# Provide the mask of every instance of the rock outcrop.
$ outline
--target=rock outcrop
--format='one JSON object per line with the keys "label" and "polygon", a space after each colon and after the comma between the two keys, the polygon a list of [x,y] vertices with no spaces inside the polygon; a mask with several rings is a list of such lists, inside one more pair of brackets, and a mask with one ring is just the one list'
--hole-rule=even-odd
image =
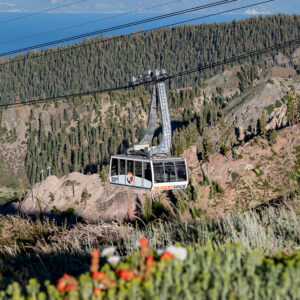
{"label": "rock outcrop", "polygon": [[[266,202],[287,192],[291,182],[287,173],[292,171],[297,161],[295,149],[300,146],[300,123],[291,127],[287,127],[279,131],[276,141],[272,146],[264,139],[260,137],[246,143],[223,155],[216,153],[210,156],[209,161],[204,163],[197,161],[197,152],[194,146],[185,151],[184,155],[190,168],[190,174],[193,178],[192,184],[199,193],[194,205],[204,210],[209,214],[214,216],[219,215],[227,211],[231,211],[238,205],[254,206],[260,204],[261,201]],[[214,191],[213,184],[217,184],[222,188],[223,192],[219,192]]]}
{"label": "rock outcrop", "polygon": [[86,175],[75,172],[59,178],[55,176],[50,176],[40,183],[35,184],[27,194],[25,198],[22,202],[19,208],[20,212],[25,212],[29,214],[34,214],[38,213],[49,214],[53,213],[62,214],[72,212],[75,216],[80,217],[89,222],[96,222],[102,220],[107,221],[128,219],[132,221],[135,217],[137,206],[143,202],[145,192],[137,189],[126,188],[114,186],[108,184],[104,185],[101,181],[98,174]]}

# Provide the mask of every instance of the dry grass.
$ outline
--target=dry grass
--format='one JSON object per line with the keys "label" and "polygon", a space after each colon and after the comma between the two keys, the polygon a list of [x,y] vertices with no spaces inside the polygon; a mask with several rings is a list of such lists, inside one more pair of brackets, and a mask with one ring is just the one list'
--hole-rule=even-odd
{"label": "dry grass", "polygon": [[96,247],[100,249],[110,245],[115,245],[121,255],[130,254],[137,250],[137,241],[142,236],[147,236],[152,246],[157,249],[178,242],[188,245],[198,244],[203,245],[209,240],[216,246],[228,243],[241,243],[244,254],[252,249],[259,249],[266,255],[271,256],[281,251],[287,254],[300,249],[300,201],[297,199],[292,202],[276,207],[268,207],[257,210],[253,210],[241,213],[233,213],[216,220],[205,218],[198,220],[181,220],[180,218],[167,220],[158,219],[146,225],[112,223],[86,224],[80,223],[68,228],[67,224],[58,225],[48,219],[34,221],[29,218],[25,218],[21,216],[0,216],[0,287],[6,285],[9,281],[14,280],[24,283],[31,277],[36,277],[42,280],[49,279],[54,282],[62,273],[67,272],[74,274],[78,274],[88,269],[91,250]]}
{"label": "dry grass", "polygon": [[300,200],[296,199],[292,202],[277,207],[267,206],[258,210],[251,210],[244,212],[236,212],[222,217],[216,220],[203,217],[197,220],[185,220],[180,218],[165,220],[157,219],[149,224],[109,223],[88,224],[80,223],[69,226],[65,223],[60,226],[46,218],[42,220],[38,219],[34,221],[28,217],[16,216],[0,216],[0,254],[13,256],[24,253],[34,253],[51,254],[55,253],[88,254],[95,247],[101,248],[111,245],[117,246],[120,252],[124,255],[136,250],[136,241],[143,235],[147,236],[154,247],[160,248],[172,243],[177,242],[188,244],[198,243],[203,244],[208,240],[212,240],[215,245],[241,242],[245,251],[252,249],[260,249],[265,255],[272,255],[282,250],[289,252],[300,245]]}

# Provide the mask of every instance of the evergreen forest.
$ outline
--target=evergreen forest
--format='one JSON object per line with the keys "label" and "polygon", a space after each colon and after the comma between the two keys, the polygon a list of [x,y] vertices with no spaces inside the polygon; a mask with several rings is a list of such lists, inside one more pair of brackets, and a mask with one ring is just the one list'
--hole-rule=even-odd
{"label": "evergreen forest", "polygon": [[[145,69],[164,68],[171,74],[211,63],[226,58],[269,46],[298,37],[300,29],[300,15],[273,15],[271,16],[257,17],[226,23],[221,23],[181,26],[137,34],[132,36],[125,36],[106,41],[104,37],[98,37],[91,40],[87,40],[75,45],[80,47],[72,48],[72,46],[61,47],[45,50],[41,53],[36,51],[10,58],[0,59],[0,103],[2,104],[54,97],[63,95],[112,87],[121,85],[133,75],[141,74]],[[226,67],[219,67],[214,69],[205,71],[199,74],[182,77],[173,80],[168,83],[170,88],[180,88],[202,83],[204,79],[208,78]],[[259,56],[251,60],[255,63],[267,64],[265,60]],[[290,56],[296,47],[283,49],[283,54]],[[17,62],[8,64],[12,60]],[[92,42],[92,45],[84,45]],[[64,50],[60,52],[56,50]]]}

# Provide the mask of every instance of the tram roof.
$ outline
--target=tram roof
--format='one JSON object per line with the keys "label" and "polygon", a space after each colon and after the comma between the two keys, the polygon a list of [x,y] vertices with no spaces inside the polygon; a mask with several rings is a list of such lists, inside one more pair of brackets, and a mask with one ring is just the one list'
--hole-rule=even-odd
{"label": "tram roof", "polygon": [[142,160],[156,162],[160,162],[177,161],[185,161],[185,159],[184,158],[172,157],[167,157],[169,156],[163,157],[158,156],[154,157],[147,157],[143,156],[133,155],[119,154],[121,155],[115,155],[111,156],[111,158],[115,158],[131,160]]}

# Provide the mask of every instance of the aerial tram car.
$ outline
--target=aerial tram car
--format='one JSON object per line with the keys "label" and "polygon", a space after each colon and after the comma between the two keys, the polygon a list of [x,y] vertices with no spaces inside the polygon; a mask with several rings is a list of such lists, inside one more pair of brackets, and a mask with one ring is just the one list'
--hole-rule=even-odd
{"label": "aerial tram car", "polygon": [[[161,190],[184,189],[188,186],[188,172],[185,158],[176,158],[168,156],[171,149],[171,140],[172,136],[170,119],[164,79],[166,76],[166,70],[147,70],[137,77],[132,76],[127,84],[126,82],[124,87],[133,87],[139,84],[155,81],[152,92],[147,128],[143,137],[138,143],[127,149],[127,154],[117,155],[111,156],[109,178],[111,184],[144,189],[149,190]],[[150,146],[153,138],[157,119],[157,111],[159,107],[161,111],[162,125],[162,138],[161,143],[157,146]]]}

